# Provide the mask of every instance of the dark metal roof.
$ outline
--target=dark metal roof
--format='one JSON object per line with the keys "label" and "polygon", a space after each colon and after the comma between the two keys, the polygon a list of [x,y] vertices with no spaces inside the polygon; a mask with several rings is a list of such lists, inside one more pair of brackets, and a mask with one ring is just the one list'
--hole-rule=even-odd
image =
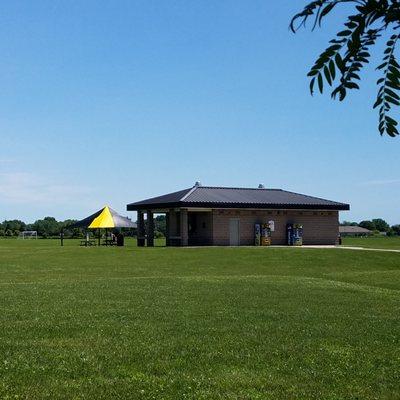
{"label": "dark metal roof", "polygon": [[368,234],[373,233],[373,232],[365,228],[357,226],[353,226],[345,225],[343,226],[339,226],[339,233],[347,233],[352,234],[350,233],[359,234],[364,234],[362,233]]}
{"label": "dark metal roof", "polygon": [[283,209],[304,209],[349,210],[349,204],[332,201],[279,189],[246,188],[211,187],[203,186],[194,186],[194,187],[133,203],[127,205],[127,210],[130,211],[148,209],[186,207],[229,208],[260,208]]}
{"label": "dark metal roof", "polygon": [[151,198],[137,202],[129,204],[128,203],[127,209],[130,210],[130,206],[137,205],[144,205],[163,204],[167,204],[180,202],[183,197],[189,192],[191,191],[191,188],[187,189],[175,192],[164,195]]}

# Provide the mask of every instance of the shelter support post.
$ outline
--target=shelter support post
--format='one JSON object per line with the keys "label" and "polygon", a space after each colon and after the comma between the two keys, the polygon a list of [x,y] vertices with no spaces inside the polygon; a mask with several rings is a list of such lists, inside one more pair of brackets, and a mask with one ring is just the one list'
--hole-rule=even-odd
{"label": "shelter support post", "polygon": [[166,214],[166,246],[170,246],[170,212],[169,210]]}
{"label": "shelter support post", "polygon": [[154,216],[152,211],[151,210],[147,210],[147,246],[149,247],[153,247],[154,245]]}
{"label": "shelter support post", "polygon": [[188,217],[187,210],[185,209],[181,209],[180,212],[180,226],[181,246],[187,246],[188,244]]}
{"label": "shelter support post", "polygon": [[142,247],[145,246],[145,232],[144,217],[144,212],[139,210],[137,213],[138,214],[137,225],[137,245],[138,247]]}

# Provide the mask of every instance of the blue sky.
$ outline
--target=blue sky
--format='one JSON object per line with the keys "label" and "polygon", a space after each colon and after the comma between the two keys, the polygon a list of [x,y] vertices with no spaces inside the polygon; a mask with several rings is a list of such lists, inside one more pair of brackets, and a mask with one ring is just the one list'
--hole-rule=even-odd
{"label": "blue sky", "polygon": [[[354,220],[382,217],[393,223],[399,223],[400,175],[397,169],[400,140],[378,136],[377,115],[371,108],[376,91],[376,73],[372,67],[363,73],[362,91],[351,93],[345,103],[332,102],[328,96],[309,96],[306,74],[312,63],[342,23],[344,12],[337,12],[324,23],[324,28],[313,33],[303,30],[294,36],[288,29],[289,18],[305,5],[305,0],[255,1],[86,1],[3,1],[0,18],[0,219],[20,218],[29,222],[50,215],[59,219],[83,217],[107,203],[124,214],[127,203],[191,186],[198,179],[205,185],[256,187],[261,181],[268,187],[280,188],[351,203],[351,211],[341,213],[341,219]],[[377,65],[382,50],[378,47],[374,61]]]}

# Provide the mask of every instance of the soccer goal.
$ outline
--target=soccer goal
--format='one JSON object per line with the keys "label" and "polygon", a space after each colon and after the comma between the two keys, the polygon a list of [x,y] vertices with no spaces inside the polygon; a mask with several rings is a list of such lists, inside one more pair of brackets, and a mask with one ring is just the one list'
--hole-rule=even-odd
{"label": "soccer goal", "polygon": [[21,233],[20,231],[19,238],[22,239],[37,239],[37,231],[22,231]]}

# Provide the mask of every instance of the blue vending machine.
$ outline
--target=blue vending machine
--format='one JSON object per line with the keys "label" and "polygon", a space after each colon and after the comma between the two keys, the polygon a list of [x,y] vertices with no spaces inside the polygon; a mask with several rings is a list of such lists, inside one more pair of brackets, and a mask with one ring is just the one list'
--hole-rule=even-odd
{"label": "blue vending machine", "polygon": [[261,244],[261,225],[259,224],[255,224],[255,246],[260,246]]}
{"label": "blue vending machine", "polygon": [[303,242],[303,226],[300,224],[294,224],[293,227],[293,245],[296,246],[302,246]]}
{"label": "blue vending machine", "polygon": [[293,224],[287,224],[286,228],[287,234],[287,245],[292,246],[293,244]]}

